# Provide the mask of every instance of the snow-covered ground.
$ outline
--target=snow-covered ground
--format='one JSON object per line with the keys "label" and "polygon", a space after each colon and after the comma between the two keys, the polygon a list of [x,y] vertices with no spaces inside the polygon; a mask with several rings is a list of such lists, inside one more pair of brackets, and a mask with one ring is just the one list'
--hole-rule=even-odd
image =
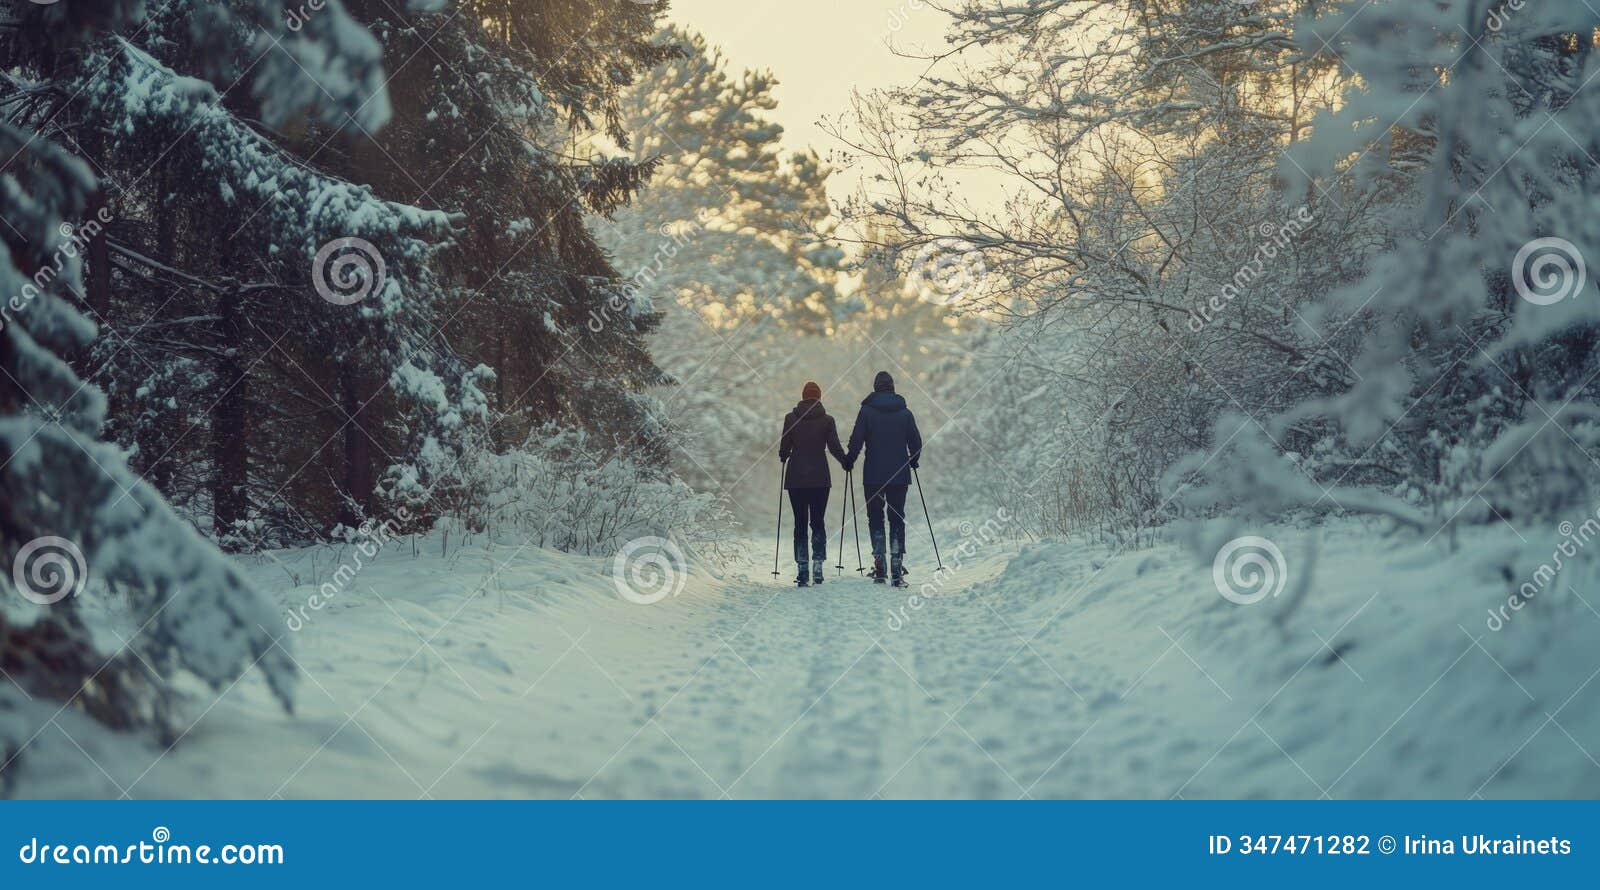
{"label": "snow-covered ground", "polygon": [[[1496,631],[1487,618],[1561,543],[1557,532],[1480,528],[1458,543],[1380,536],[1374,526],[1344,520],[1314,529],[1259,528],[1283,550],[1289,583],[1281,595],[1247,606],[1222,599],[1213,580],[1210,555],[1228,534],[1214,533],[1207,553],[1171,542],[1123,553],[1074,541],[982,546],[922,602],[854,575],[807,590],[774,583],[761,559],[771,542],[752,542],[753,561],[719,577],[698,566],[678,596],[645,606],[617,595],[610,561],[506,544],[472,546],[440,558],[438,541],[396,543],[284,638],[304,673],[293,717],[275,708],[258,677],[248,676],[220,697],[196,689],[189,731],[170,748],[106,731],[73,713],[60,714],[29,746],[17,791],[23,796],[474,797],[1344,797],[1584,797],[1600,794],[1600,629],[1594,568],[1571,565]],[[281,554],[250,569],[288,611],[302,607],[340,561],[330,550]],[[932,562],[917,550],[913,582],[928,583]]]}

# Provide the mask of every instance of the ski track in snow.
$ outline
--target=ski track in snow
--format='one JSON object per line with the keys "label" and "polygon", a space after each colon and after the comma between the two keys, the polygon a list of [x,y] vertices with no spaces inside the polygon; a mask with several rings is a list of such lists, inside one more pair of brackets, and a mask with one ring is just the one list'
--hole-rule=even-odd
{"label": "ski track in snow", "polygon": [[[871,584],[852,571],[810,589],[774,583],[757,557],[721,581],[696,568],[681,595],[651,606],[626,602],[614,592],[610,561],[511,545],[470,546],[445,558],[392,547],[285,639],[303,673],[294,717],[278,711],[253,677],[221,694],[194,688],[189,728],[172,748],[109,732],[69,710],[47,723],[30,749],[19,792],[25,796],[468,797],[1152,797],[1593,796],[1600,792],[1600,681],[1600,615],[1555,590],[1496,634],[1484,629],[1485,610],[1504,600],[1503,564],[1523,558],[1485,537],[1451,556],[1439,545],[1389,543],[1350,523],[1277,533],[1292,569],[1305,568],[1315,581],[1303,599],[1296,581],[1279,600],[1242,608],[1217,597],[1209,565],[1173,543],[1121,554],[1073,542],[984,547],[917,607],[907,600],[931,579],[932,561],[914,557],[910,590]],[[250,569],[289,611],[315,591],[308,551],[283,566],[266,560]],[[1593,569],[1568,577],[1578,589],[1593,589]],[[334,568],[320,552],[318,583]]]}

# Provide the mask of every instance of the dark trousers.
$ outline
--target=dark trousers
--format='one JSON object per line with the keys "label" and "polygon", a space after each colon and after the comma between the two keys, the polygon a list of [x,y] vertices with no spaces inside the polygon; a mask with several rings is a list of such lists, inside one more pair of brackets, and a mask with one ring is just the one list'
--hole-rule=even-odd
{"label": "dark trousers", "polygon": [[873,555],[880,557],[885,554],[885,511],[887,507],[888,529],[888,552],[894,554],[905,554],[905,522],[904,509],[909,487],[905,485],[864,486],[868,515],[869,533]]}
{"label": "dark trousers", "polygon": [[828,487],[788,489],[788,493],[794,518],[794,557],[797,563],[808,563],[807,546],[809,526],[810,560],[822,561],[826,559],[827,535],[824,518],[830,491]]}

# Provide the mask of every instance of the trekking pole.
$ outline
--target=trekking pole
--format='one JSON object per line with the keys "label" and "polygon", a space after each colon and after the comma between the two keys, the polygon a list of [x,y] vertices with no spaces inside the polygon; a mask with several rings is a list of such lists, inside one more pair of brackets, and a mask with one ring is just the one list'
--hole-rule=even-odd
{"label": "trekking pole", "polygon": [[[845,527],[846,503],[845,499],[841,498],[840,540],[837,550],[837,554],[838,564],[834,567],[841,572],[846,568],[843,562],[843,550],[845,538]],[[849,476],[847,472],[847,489],[849,486]]]}
{"label": "trekking pole", "polygon": [[912,469],[914,478],[925,515],[929,530],[939,569],[943,570],[942,559],[939,554],[936,540],[922,489],[920,485],[920,479],[914,466]]}
{"label": "trekking pole", "polygon": [[782,503],[787,464],[784,460],[780,474],[780,479],[778,491],[777,512],[777,530],[775,534],[774,569],[771,574],[776,578],[780,576],[778,569],[779,561],[779,551],[781,544]]}
{"label": "trekking pole", "polygon": [[851,516],[858,559],[858,573],[864,573],[864,566],[860,547],[859,532],[859,518],[852,478],[852,474],[847,472],[847,487],[850,493]]}

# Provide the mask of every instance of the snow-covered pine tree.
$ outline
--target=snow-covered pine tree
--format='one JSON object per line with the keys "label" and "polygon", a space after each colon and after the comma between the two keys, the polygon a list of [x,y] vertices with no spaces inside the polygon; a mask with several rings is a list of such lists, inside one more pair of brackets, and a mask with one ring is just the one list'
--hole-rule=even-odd
{"label": "snow-covered pine tree", "polygon": [[[383,40],[393,68],[396,122],[350,162],[372,172],[379,190],[417,204],[462,213],[467,221],[455,246],[441,257],[441,273],[453,290],[440,335],[462,352],[496,370],[490,403],[496,413],[494,445],[519,445],[530,431],[552,421],[589,430],[597,440],[661,455],[660,446],[638,435],[651,426],[649,403],[637,394],[662,379],[644,344],[657,319],[652,312],[624,303],[618,272],[587,229],[585,213],[608,214],[635,195],[654,167],[648,160],[636,163],[619,153],[581,155],[574,147],[586,134],[597,131],[624,145],[619,95],[639,76],[673,52],[651,41],[666,4],[622,4],[595,0],[467,0],[439,13],[410,14],[398,22],[389,3],[362,3],[357,12]],[[437,64],[401,65],[420,52]]]}
{"label": "snow-covered pine tree", "polygon": [[[207,86],[172,69],[185,59],[205,6],[176,4],[157,12],[134,37],[94,50],[89,60],[93,76],[76,88],[75,110],[101,150],[92,158],[106,172],[117,220],[109,240],[116,291],[101,309],[108,318],[101,373],[116,392],[140,470],[171,485],[178,467],[199,468],[201,478],[171,489],[189,504],[209,507],[212,532],[232,546],[254,547],[317,535],[338,519],[352,525],[372,508],[375,465],[398,462],[405,447],[384,426],[427,427],[431,417],[449,416],[457,427],[483,415],[475,374],[433,339],[445,293],[431,270],[435,252],[451,232],[451,216],[390,202],[296,154],[299,140],[251,126],[266,110],[247,95],[213,99]],[[247,64],[256,45],[246,40],[212,49]],[[205,414],[174,430],[168,406]],[[346,117],[338,125],[375,130],[377,120]],[[367,277],[336,280],[365,266]]]}
{"label": "snow-covered pine tree", "polygon": [[707,490],[721,491],[772,443],[771,427],[799,391],[774,393],[770,384],[800,354],[815,358],[818,336],[834,332],[840,311],[837,289],[844,256],[832,238],[834,224],[825,188],[830,171],[812,151],[785,151],[782,128],[766,115],[776,104],[773,76],[761,71],[731,72],[722,54],[698,34],[672,28],[658,38],[679,51],[621,97],[622,128],[635,157],[660,163],[650,184],[631,204],[594,223],[599,240],[614,256],[630,298],[662,311],[661,329],[651,340],[652,352],[677,385],[661,391],[676,432],[675,466],[684,477]]}
{"label": "snow-covered pine tree", "polygon": [[[107,401],[70,364],[88,351],[97,329],[86,317],[109,285],[107,206],[141,210],[135,183],[110,183],[80,156],[80,135],[111,151],[141,143],[155,161],[166,151],[198,152],[193,175],[224,201],[313,190],[315,173],[283,160],[261,131],[302,120],[356,121],[376,129],[388,115],[376,43],[332,0],[317,15],[294,29],[281,2],[168,4],[169,18],[145,19],[146,3],[111,0],[95,4],[14,4],[18,24],[0,38],[5,73],[0,83],[0,150],[10,159],[0,173],[0,205],[9,225],[1,233],[0,291],[6,298],[0,357],[0,551],[9,570],[0,576],[0,774],[10,769],[56,708],[77,708],[113,727],[174,728],[169,679],[183,670],[219,689],[256,666],[286,707],[292,690],[293,664],[273,639],[273,611],[224,556],[174,513],[153,486],[129,471],[123,450],[101,440]],[[324,204],[290,202],[264,211],[282,237],[271,244],[307,268],[317,247],[317,226],[352,225],[348,211],[372,206],[368,196],[336,189]],[[132,618],[137,652],[103,650],[81,617],[79,596],[105,596],[111,589],[121,593]],[[390,212],[389,226],[437,231],[442,221]],[[255,269],[232,268],[209,283],[235,289]],[[123,252],[122,258],[190,284],[184,273]],[[162,32],[161,57],[140,46],[162,22],[180,26]],[[83,254],[88,253],[95,274],[83,279]],[[243,40],[257,52],[246,59],[237,54]],[[403,271],[421,255],[395,257]],[[386,291],[379,313],[399,296]]]}

